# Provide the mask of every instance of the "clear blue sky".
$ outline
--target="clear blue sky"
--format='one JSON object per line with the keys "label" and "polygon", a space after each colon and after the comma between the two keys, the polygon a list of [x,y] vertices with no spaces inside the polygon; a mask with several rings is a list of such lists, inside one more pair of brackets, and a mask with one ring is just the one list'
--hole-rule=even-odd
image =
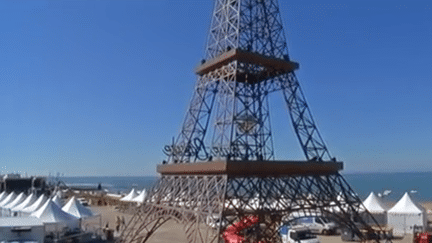
{"label": "clear blue sky", "polygon": [[[155,167],[164,157],[162,149],[179,132],[196,80],[193,70],[203,55],[213,4],[210,0],[145,0],[137,1],[0,1],[0,173],[15,172],[34,174],[63,173],[67,176],[116,175],[155,175]],[[297,74],[320,130],[333,156],[345,162],[345,172],[394,171],[432,171],[432,3],[425,1],[390,0],[386,1],[325,1],[319,0],[301,1],[279,0],[291,58],[299,62],[301,67]],[[288,114],[279,94],[272,99],[272,120],[276,156],[280,159],[303,159],[301,151],[290,124]]]}

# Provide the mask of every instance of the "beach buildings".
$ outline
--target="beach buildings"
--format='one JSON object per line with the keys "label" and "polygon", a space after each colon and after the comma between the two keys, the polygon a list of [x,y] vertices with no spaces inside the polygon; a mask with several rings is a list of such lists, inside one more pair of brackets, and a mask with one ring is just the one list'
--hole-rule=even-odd
{"label": "beach buildings", "polygon": [[6,191],[10,192],[13,191],[17,193],[27,191],[32,188],[36,190],[43,190],[48,187],[47,186],[46,179],[45,177],[23,177],[22,178],[20,174],[9,174],[5,175],[1,175],[0,178],[0,191]]}

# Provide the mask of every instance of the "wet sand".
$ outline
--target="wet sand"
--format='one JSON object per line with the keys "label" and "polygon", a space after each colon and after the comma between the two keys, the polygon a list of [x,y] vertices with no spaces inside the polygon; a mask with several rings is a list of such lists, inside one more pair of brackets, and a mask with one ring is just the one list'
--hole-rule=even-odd
{"label": "wet sand", "polygon": [[[100,217],[96,217],[87,220],[82,223],[88,227],[98,228],[101,222],[102,229],[108,223],[109,228],[115,229],[116,225],[116,217],[125,217],[126,225],[133,216],[130,214],[122,213],[117,211],[114,206],[90,206],[93,212],[100,215]],[[173,221],[169,221],[158,230],[147,242],[152,243],[161,243],[172,242],[185,243],[187,242],[185,234],[182,225],[178,224]],[[321,240],[322,243],[326,243],[335,242],[337,243],[342,242],[340,235],[338,236],[318,236]],[[394,239],[393,242],[408,243],[412,242],[412,234],[407,234],[406,236],[400,239]],[[420,203],[427,211],[432,209],[432,202]],[[429,214],[429,219],[432,220],[432,214]],[[389,204],[393,205],[394,203]]]}

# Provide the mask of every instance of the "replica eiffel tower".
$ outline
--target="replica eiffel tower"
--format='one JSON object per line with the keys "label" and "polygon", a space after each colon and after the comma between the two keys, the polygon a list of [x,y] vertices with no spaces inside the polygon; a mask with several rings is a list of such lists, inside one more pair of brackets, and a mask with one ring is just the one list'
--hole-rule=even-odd
{"label": "replica eiffel tower", "polygon": [[[188,242],[281,242],[280,226],[296,218],[311,215],[323,215],[334,218],[363,240],[374,231],[361,218],[362,207],[360,199],[340,174],[343,164],[332,157],[318,131],[294,71],[300,66],[290,59],[277,0],[216,0],[204,59],[196,69],[198,77],[193,96],[179,136],[164,150],[168,159],[156,167],[161,176],[156,184],[149,192],[143,205],[137,207],[134,215],[121,236],[122,242],[145,242],[165,222],[173,220],[183,225]],[[292,124],[306,159],[302,161],[276,160],[274,153],[270,117],[269,95],[280,91],[288,108]]]}

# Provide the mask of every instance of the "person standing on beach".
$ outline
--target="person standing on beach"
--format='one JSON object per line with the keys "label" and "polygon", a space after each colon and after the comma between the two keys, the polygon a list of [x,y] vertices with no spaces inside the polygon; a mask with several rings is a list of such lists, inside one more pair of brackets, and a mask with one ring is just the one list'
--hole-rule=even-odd
{"label": "person standing on beach", "polygon": [[117,214],[116,219],[116,231],[119,232],[121,224],[122,223],[120,218]]}
{"label": "person standing on beach", "polygon": [[121,219],[121,224],[123,229],[126,228],[125,219],[125,218],[123,215]]}

